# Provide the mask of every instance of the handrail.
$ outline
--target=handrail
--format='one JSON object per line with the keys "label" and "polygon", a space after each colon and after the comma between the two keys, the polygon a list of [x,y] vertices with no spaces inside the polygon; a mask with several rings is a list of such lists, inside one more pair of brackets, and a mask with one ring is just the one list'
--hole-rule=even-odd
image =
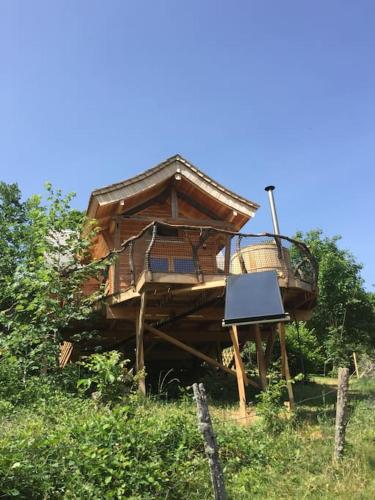
{"label": "handrail", "polygon": [[[277,235],[268,232],[258,233],[243,233],[204,225],[200,226],[184,224],[173,224],[165,222],[154,221],[147,225],[137,234],[123,241],[118,249],[113,250],[99,260],[104,260],[116,255],[121,254],[129,248],[130,267],[132,271],[132,282],[134,278],[134,265],[133,256],[135,243],[140,239],[152,228],[152,234],[150,242],[146,250],[144,263],[146,270],[150,270],[150,255],[156,239],[157,231],[157,227],[165,227],[189,231],[200,231],[201,235],[197,244],[190,242],[192,247],[192,256],[197,273],[202,276],[202,271],[199,264],[196,262],[198,249],[213,234],[218,233],[238,237],[237,245],[240,250],[240,243],[243,238],[273,238],[277,237],[280,241],[287,241],[299,249],[304,255],[311,267],[311,284],[315,289],[317,285],[318,269],[318,263],[305,243],[283,235]],[[241,252],[238,253],[242,273],[246,268]]]}

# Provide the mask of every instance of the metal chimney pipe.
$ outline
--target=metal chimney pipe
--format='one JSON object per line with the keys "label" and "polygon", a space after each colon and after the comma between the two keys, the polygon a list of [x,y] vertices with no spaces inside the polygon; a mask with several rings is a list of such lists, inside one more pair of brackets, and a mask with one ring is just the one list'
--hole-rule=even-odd
{"label": "metal chimney pipe", "polygon": [[280,233],[278,219],[275,204],[273,192],[275,188],[275,186],[271,185],[266,187],[265,186],[265,191],[267,191],[268,192],[269,202],[271,210],[273,226],[275,235],[279,235]]}

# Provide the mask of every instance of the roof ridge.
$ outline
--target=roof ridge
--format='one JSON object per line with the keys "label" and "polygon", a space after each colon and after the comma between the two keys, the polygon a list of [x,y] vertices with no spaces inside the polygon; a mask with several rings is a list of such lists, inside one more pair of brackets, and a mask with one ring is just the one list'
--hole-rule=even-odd
{"label": "roof ridge", "polygon": [[114,191],[119,188],[127,186],[145,178],[162,169],[175,161],[178,161],[194,172],[210,184],[214,186],[219,190],[255,208],[259,208],[258,204],[247,199],[235,193],[216,181],[179,154],[175,154],[153,167],[128,179],[97,189],[92,192],[91,197],[94,196],[108,193]]}
{"label": "roof ridge", "polygon": [[145,176],[149,175],[156,170],[164,167],[173,161],[183,158],[179,155],[175,155],[168,158],[155,166],[148,169],[141,173],[124,180],[99,188],[95,189],[91,194],[94,195],[106,193],[116,189],[119,187],[130,184]]}

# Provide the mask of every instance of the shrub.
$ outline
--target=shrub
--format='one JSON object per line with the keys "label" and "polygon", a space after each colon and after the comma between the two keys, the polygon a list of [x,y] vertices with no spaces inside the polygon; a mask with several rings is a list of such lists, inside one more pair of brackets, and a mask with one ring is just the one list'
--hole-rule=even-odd
{"label": "shrub", "polygon": [[86,391],[91,391],[91,393],[99,402],[113,402],[120,399],[134,387],[137,380],[141,375],[139,372],[136,378],[130,373],[126,366],[130,360],[121,360],[122,354],[117,351],[112,351],[101,354],[93,354],[80,363],[86,370],[88,376],[79,380],[76,386]]}

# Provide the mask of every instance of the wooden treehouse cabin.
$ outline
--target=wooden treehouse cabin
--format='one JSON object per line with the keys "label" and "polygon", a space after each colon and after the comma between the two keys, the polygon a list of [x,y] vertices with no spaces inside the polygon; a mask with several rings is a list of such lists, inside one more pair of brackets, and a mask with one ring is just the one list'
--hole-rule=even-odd
{"label": "wooden treehouse cabin", "polygon": [[[107,349],[120,349],[131,361],[137,371],[145,369],[147,380],[141,379],[140,388],[144,393],[156,375],[170,367],[191,372],[193,379],[202,365],[211,366],[237,378],[241,404],[245,404],[245,385],[250,384],[265,389],[267,382],[267,368],[271,360],[277,329],[275,324],[223,327],[226,278],[230,275],[276,269],[285,309],[292,318],[306,319],[312,310],[316,296],[316,271],[311,255],[305,245],[275,234],[250,235],[240,233],[241,228],[253,217],[259,206],[219,184],[183,158],[177,155],[135,177],[94,191],[90,198],[87,215],[98,221],[101,230],[93,244],[93,258],[100,258],[115,250],[119,255],[110,267],[106,284],[106,298],[103,305],[103,317],[96,326],[100,331],[100,343]],[[245,372],[240,353],[244,345],[248,340],[256,345],[258,377],[251,379]],[[281,344],[282,368],[284,376],[288,379],[289,373],[285,342],[284,327],[282,323],[278,327]],[[87,285],[88,289],[98,286],[94,282]]]}

